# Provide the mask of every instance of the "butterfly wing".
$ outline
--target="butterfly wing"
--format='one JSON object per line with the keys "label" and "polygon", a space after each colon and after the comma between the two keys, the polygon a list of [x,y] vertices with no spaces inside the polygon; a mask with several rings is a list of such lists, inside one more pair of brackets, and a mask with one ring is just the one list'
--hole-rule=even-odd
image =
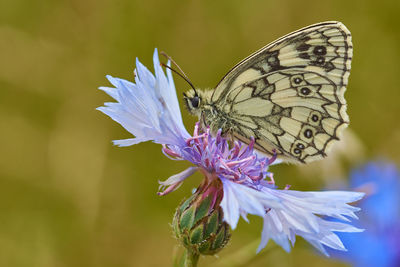
{"label": "butterfly wing", "polygon": [[212,101],[216,108],[228,116],[233,126],[230,132],[237,139],[248,142],[251,136],[255,137],[257,149],[268,154],[273,154],[274,149],[282,159],[297,162],[309,162],[324,157],[334,142],[339,139],[340,133],[349,123],[344,95],[348,80],[352,55],[352,46],[350,33],[344,25],[339,22],[325,22],[304,28],[289,34],[268,45],[237,64],[221,81],[213,92]]}

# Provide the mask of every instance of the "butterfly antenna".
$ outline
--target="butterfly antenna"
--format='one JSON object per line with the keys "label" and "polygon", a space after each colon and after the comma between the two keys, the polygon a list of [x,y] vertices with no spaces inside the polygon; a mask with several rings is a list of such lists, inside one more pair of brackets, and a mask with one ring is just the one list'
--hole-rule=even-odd
{"label": "butterfly antenna", "polygon": [[[161,51],[160,53],[169,60],[177,67],[180,72],[179,72],[167,65],[163,63],[159,64],[162,66],[171,70],[182,78],[191,86],[194,91],[196,96],[198,96],[198,94],[193,84],[192,84],[187,76],[175,61],[168,55],[165,52]],[[184,95],[185,97],[185,92]]]}
{"label": "butterfly antenna", "polygon": [[160,65],[171,70],[185,80],[194,90],[197,96],[197,92],[195,88],[192,83],[188,80],[188,78],[184,76],[180,73],[174,69],[167,65],[163,63],[160,64]]}
{"label": "butterfly antenna", "polygon": [[188,81],[189,78],[188,77],[180,67],[172,58],[173,57],[171,57],[163,51],[161,51],[160,54],[164,56],[164,57],[172,62],[174,66],[178,68],[178,69],[181,73]]}

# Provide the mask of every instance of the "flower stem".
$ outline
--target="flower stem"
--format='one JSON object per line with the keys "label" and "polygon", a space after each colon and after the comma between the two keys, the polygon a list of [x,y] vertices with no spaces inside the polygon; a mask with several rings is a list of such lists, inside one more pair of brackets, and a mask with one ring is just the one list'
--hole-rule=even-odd
{"label": "flower stem", "polygon": [[189,250],[185,249],[184,256],[183,254],[184,260],[184,267],[196,267],[199,259],[199,254],[193,252]]}

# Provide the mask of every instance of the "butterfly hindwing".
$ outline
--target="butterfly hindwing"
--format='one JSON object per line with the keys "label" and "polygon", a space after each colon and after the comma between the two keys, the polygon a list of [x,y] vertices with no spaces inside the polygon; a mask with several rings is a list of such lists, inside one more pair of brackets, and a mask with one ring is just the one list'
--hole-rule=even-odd
{"label": "butterfly hindwing", "polygon": [[[338,96],[340,92],[333,82],[320,74],[297,69],[288,69],[268,74],[259,79],[240,86],[227,94],[227,98],[231,99],[230,103],[225,105],[225,111],[230,117],[233,126],[232,130],[234,137],[242,141],[251,136],[256,137],[256,148],[267,154],[273,154],[273,148],[285,159],[291,161],[309,162],[324,157],[334,141],[339,139],[339,133],[348,125],[348,118],[345,110],[346,106]],[[264,91],[257,85],[264,84]]]}
{"label": "butterfly hindwing", "polygon": [[331,146],[339,137],[341,131],[347,126],[349,121],[346,111],[346,103],[344,96],[349,74],[352,54],[351,35],[342,23],[336,22],[326,22],[307,27],[283,37],[261,49],[238,64],[225,76],[216,88],[212,96],[212,101],[231,121],[234,126],[231,130],[231,135],[238,139],[247,142],[253,135],[256,139],[256,149],[271,155],[274,149],[284,159],[297,162],[308,162],[324,157]]}

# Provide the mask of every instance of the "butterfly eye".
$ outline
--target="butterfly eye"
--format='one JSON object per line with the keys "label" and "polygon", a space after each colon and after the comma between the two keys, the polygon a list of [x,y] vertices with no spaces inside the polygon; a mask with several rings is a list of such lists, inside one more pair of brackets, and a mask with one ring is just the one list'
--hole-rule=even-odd
{"label": "butterfly eye", "polygon": [[198,108],[200,103],[200,98],[198,96],[194,96],[194,97],[190,99],[191,103],[193,108]]}

